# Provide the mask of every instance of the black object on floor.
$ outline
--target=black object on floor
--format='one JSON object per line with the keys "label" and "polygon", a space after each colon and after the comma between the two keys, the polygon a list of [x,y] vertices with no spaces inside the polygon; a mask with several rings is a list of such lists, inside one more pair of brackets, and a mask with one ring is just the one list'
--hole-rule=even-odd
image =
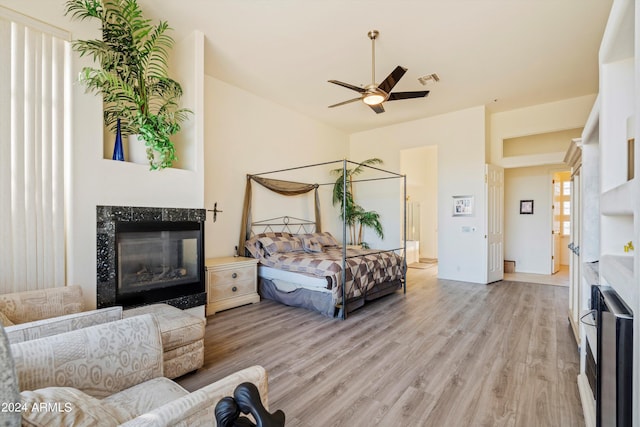
{"label": "black object on floor", "polygon": [[[215,408],[215,415],[218,426],[223,427],[284,427],[285,423],[285,415],[283,411],[277,410],[272,414],[267,411],[262,404],[259,392],[256,386],[251,383],[248,382],[238,385],[234,391],[234,397],[226,397],[220,400]],[[241,415],[250,413],[254,418],[257,424],[253,424],[249,418]]]}

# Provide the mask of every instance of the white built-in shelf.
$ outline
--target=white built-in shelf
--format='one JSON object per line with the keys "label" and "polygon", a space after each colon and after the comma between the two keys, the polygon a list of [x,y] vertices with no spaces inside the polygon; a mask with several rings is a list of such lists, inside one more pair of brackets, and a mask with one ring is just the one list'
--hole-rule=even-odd
{"label": "white built-in shelf", "polygon": [[633,215],[633,211],[635,199],[636,196],[633,191],[634,187],[634,180],[632,180],[624,183],[603,193],[602,192],[600,206],[602,215]]}
{"label": "white built-in shelf", "polygon": [[613,287],[625,302],[629,302],[634,301],[635,296],[638,292],[638,288],[634,280],[634,257],[633,251],[628,254],[621,255],[617,254],[605,254],[601,255],[599,268],[601,284]]}

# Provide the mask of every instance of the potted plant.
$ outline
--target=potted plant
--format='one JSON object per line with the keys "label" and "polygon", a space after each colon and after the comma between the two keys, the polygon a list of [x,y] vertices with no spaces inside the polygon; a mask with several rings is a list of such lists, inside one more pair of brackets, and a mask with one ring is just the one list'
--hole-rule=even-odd
{"label": "potted plant", "polygon": [[151,170],[170,167],[177,158],[175,148],[169,137],[180,131],[180,125],[192,111],[178,107],[182,89],[180,84],[168,76],[168,55],[175,41],[167,32],[171,29],[166,21],[161,21],[156,25],[144,17],[136,0],[67,0],[65,13],[75,19],[95,19],[101,21],[102,39],[73,41],[73,48],[83,56],[89,56],[100,64],[100,68],[84,67],[81,72],[80,80],[90,92],[102,94],[104,102],[104,124],[113,133],[120,120],[122,135],[138,135],[144,141]]}
{"label": "potted plant", "polygon": [[368,249],[368,244],[362,241],[363,238],[364,228],[371,228],[380,238],[384,238],[383,228],[380,222],[380,215],[374,211],[367,211],[355,202],[353,188],[353,177],[362,173],[367,165],[382,164],[382,160],[378,158],[372,158],[359,163],[354,169],[346,169],[346,179],[347,183],[346,194],[344,186],[345,170],[342,168],[334,169],[330,172],[337,176],[333,189],[333,205],[339,204],[341,209],[341,219],[346,222],[349,228],[349,244],[361,246]]}

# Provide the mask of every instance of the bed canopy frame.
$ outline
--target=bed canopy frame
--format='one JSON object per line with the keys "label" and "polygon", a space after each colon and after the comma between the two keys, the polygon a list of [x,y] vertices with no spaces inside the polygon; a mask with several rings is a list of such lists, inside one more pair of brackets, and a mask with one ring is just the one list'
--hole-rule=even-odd
{"label": "bed canopy frame", "polygon": [[[266,230],[284,226],[289,230],[295,229],[306,233],[311,231],[322,232],[322,227],[318,189],[321,186],[335,185],[335,182],[311,184],[264,177],[267,175],[342,163],[343,189],[347,188],[347,166],[352,165],[365,167],[382,173],[386,176],[372,178],[350,179],[352,183],[363,182],[368,182],[393,179],[402,179],[402,202],[403,210],[402,247],[383,250],[374,253],[402,251],[403,274],[402,281],[403,293],[406,294],[406,210],[406,175],[401,174],[373,166],[344,159],[340,160],[319,163],[253,174],[247,174],[240,238],[238,248],[238,256],[245,256],[245,242],[251,237],[254,226],[262,227]],[[284,196],[295,196],[304,194],[314,191],[314,221],[285,216],[271,219],[252,222],[252,180],[265,188]],[[347,190],[343,192],[342,213],[342,262],[341,282],[342,290],[342,320],[346,319],[347,311],[347,305],[345,288],[346,274],[347,245],[346,198]]]}

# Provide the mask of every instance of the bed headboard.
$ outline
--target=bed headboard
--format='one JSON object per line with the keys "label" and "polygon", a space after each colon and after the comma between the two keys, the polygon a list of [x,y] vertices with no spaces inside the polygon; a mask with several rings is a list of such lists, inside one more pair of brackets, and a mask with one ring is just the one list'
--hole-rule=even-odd
{"label": "bed headboard", "polygon": [[287,232],[293,234],[301,234],[312,233],[316,231],[316,222],[314,221],[287,216],[283,216],[274,218],[252,222],[250,234],[252,236],[263,233],[272,232]]}

